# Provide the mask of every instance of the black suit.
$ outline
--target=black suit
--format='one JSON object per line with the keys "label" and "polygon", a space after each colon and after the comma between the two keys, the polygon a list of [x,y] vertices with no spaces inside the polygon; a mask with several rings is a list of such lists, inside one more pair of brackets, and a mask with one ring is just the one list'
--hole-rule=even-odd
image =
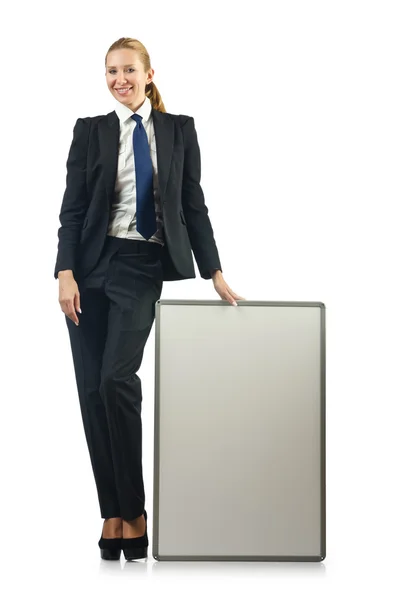
{"label": "black suit", "polygon": [[[159,188],[159,194],[163,213],[165,246],[162,255],[163,280],[168,281],[195,278],[192,250],[202,279],[211,279],[211,269],[222,269],[200,182],[201,171],[200,152],[193,117],[164,113],[152,109],[157,151]],[[77,120],[67,163],[67,185],[61,208],[58,251],[54,276],[60,270],[73,269],[76,282],[92,270],[98,261],[106,239],[110,210],[114,197],[120,127],[117,114],[113,111],[105,116],[89,117]]]}
{"label": "black suit", "polygon": [[209,280],[212,269],[221,269],[219,258],[200,183],[200,154],[193,118],[163,113],[152,109],[157,153],[159,194],[162,209],[164,245],[144,240],[123,239],[107,235],[111,207],[114,195],[120,129],[118,116],[114,111],[108,115],[77,120],[67,163],[67,185],[61,208],[58,251],[55,272],[71,269],[78,284],[82,313],[78,314],[79,326],[65,316],[69,333],[84,428],[99,499],[100,510],[102,518],[119,517],[130,521],[143,513],[145,498],[141,459],[142,434],[141,413],[141,380],[137,374],[154,319],[156,303],[160,297],[164,280],[195,278],[192,249],[202,277]]}

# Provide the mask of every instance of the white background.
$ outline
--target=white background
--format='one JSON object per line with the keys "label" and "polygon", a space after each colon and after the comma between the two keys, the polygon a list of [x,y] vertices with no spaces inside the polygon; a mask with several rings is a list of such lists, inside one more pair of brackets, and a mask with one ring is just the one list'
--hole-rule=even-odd
{"label": "white background", "polygon": [[[11,3],[1,14],[1,147],[2,171],[1,270],[2,274],[1,473],[2,480],[0,538],[2,586],[8,586],[7,599],[38,592],[42,598],[69,598],[75,595],[96,598],[173,595],[180,598],[209,596],[327,599],[367,596],[395,597],[396,474],[396,243],[396,29],[396,3],[383,1],[301,1],[121,2]],[[327,308],[327,558],[320,564],[280,563],[158,563],[151,555],[146,563],[107,562],[100,559],[98,545],[102,524],[80,413],[67,328],[58,301],[58,283],[53,276],[57,247],[58,217],[66,179],[66,162],[76,118],[112,112],[116,102],[106,87],[104,61],[109,45],[122,36],[138,38],[149,49],[155,80],[168,112],[194,116],[202,157],[202,184],[225,278],[234,291],[249,300],[322,301]],[[154,325],[141,366],[144,474],[149,535],[151,541],[153,488]],[[218,299],[211,280],[201,280],[196,266],[197,279],[164,283],[162,299]]]}

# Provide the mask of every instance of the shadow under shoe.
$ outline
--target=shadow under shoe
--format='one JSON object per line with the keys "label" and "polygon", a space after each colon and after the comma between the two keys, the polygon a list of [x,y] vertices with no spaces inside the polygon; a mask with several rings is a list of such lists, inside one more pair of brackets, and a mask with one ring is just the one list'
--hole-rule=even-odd
{"label": "shadow under shoe", "polygon": [[131,560],[143,558],[147,558],[148,545],[147,526],[147,515],[146,510],[144,510],[145,526],[145,532],[142,536],[138,537],[130,538],[121,538],[121,547],[123,550],[124,556],[126,560]]}

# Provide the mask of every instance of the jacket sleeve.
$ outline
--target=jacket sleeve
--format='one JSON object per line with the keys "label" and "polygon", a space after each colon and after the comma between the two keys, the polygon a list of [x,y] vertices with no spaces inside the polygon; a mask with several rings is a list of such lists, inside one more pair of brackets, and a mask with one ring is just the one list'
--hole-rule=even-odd
{"label": "jacket sleeve", "polygon": [[201,158],[199,145],[193,117],[188,117],[182,126],[182,130],[184,138],[184,163],[182,189],[182,205],[191,246],[202,278],[210,279],[212,270],[222,270],[213,230],[208,214],[208,209],[205,203],[204,193],[200,184],[201,176]]}
{"label": "jacket sleeve", "polygon": [[80,240],[80,234],[88,206],[88,197],[86,183],[87,153],[91,118],[86,118],[78,118],[73,129],[73,137],[67,161],[66,189],[64,194],[59,217],[61,226],[58,230],[58,250],[54,274],[55,279],[58,279],[58,271],[71,269],[75,274],[76,262],[76,250]]}

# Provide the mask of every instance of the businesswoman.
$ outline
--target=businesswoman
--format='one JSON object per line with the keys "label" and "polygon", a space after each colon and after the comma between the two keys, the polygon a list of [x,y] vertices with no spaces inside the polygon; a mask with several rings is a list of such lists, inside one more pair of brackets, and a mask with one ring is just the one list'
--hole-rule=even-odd
{"label": "businesswoman", "polygon": [[109,91],[117,102],[115,110],[105,115],[77,119],[67,162],[66,186],[59,217],[58,250],[54,275],[59,281],[59,302],[67,323],[83,423],[98,495],[101,516],[104,520],[99,545],[103,559],[119,559],[122,549],[127,560],[147,557],[148,538],[142,465],[141,380],[137,374],[155,316],[155,304],[160,297],[164,281],[194,278],[193,252],[202,278],[211,279],[220,298],[236,306],[236,299],[244,299],[234,293],[224,280],[220,261],[200,182],[200,153],[193,117],[167,113],[153,78],[149,55],[142,43],[132,38],[121,38],[110,47],[105,58],[106,80]]}

